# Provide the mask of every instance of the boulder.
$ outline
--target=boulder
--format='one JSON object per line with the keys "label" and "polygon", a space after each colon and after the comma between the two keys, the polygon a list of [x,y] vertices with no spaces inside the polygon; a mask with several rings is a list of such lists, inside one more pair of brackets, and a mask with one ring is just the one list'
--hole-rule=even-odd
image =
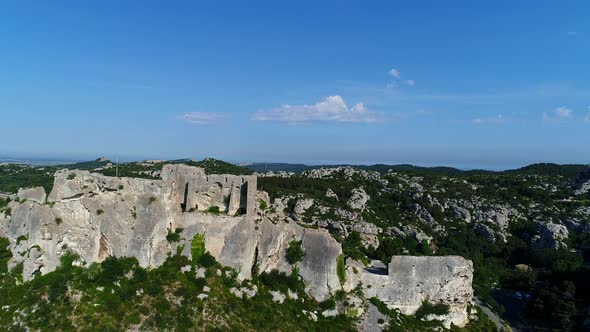
{"label": "boulder", "polygon": [[302,215],[314,204],[314,200],[312,199],[307,199],[303,198],[305,199],[298,199],[294,207],[294,208],[293,212],[298,215]]}
{"label": "boulder", "polygon": [[451,209],[453,218],[469,223],[472,221],[471,213],[465,208],[461,207],[457,205],[451,205]]}
{"label": "boulder", "polygon": [[272,299],[275,302],[281,304],[285,302],[286,297],[282,292],[278,291],[271,291]]}
{"label": "boulder", "polygon": [[567,248],[567,244],[565,242],[569,236],[569,232],[566,226],[560,224],[550,223],[539,223],[540,235],[535,238],[534,246],[538,248],[548,248],[552,249]]}
{"label": "boulder", "polygon": [[348,207],[349,207],[354,210],[363,211],[366,209],[366,205],[370,198],[370,196],[365,192],[363,188],[356,188],[352,190],[352,192],[351,196],[347,202]]}
{"label": "boulder", "polygon": [[325,196],[328,198],[332,198],[333,199],[338,200],[338,196],[337,195],[332,189],[328,189],[326,192]]}

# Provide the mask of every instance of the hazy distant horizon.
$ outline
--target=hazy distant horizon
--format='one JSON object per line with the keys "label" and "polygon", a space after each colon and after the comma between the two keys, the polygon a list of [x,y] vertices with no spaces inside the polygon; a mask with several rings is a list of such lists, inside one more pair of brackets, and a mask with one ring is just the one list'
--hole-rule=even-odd
{"label": "hazy distant horizon", "polygon": [[146,160],[168,160],[189,159],[200,160],[209,157],[221,160],[235,164],[245,164],[252,163],[261,164],[265,163],[276,164],[303,164],[309,166],[334,166],[341,165],[364,166],[380,164],[389,165],[401,165],[405,164],[422,167],[450,167],[462,170],[478,170],[501,171],[520,168],[529,165],[539,163],[570,164],[585,164],[590,165],[590,162],[583,162],[563,163],[551,161],[540,161],[509,165],[502,167],[492,167],[488,165],[466,165],[442,163],[419,163],[407,161],[365,161],[363,162],[353,161],[285,161],[279,160],[275,161],[263,160],[254,161],[250,160],[233,160],[218,158],[211,156],[192,157],[188,156],[171,158],[145,157],[140,158],[120,156],[116,157],[111,157],[107,155],[103,155],[92,157],[81,157],[47,156],[42,157],[38,156],[24,155],[19,156],[11,155],[4,155],[0,153],[0,163],[6,162],[25,163],[35,166],[43,166],[65,164],[90,161],[105,157],[112,161],[118,160],[119,163],[136,162]]}

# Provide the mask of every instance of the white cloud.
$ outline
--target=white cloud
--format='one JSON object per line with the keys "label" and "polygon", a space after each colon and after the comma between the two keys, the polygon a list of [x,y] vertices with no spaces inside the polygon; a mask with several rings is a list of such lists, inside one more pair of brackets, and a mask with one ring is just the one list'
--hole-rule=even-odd
{"label": "white cloud", "polygon": [[218,113],[210,112],[187,112],[182,115],[179,118],[186,122],[194,124],[210,124],[215,122],[219,120],[219,115]]}
{"label": "white cloud", "polygon": [[575,112],[571,110],[571,109],[564,106],[562,106],[552,110],[551,112],[543,112],[543,120],[562,119],[569,119],[571,118],[573,113]]}
{"label": "white cloud", "polygon": [[501,124],[505,122],[505,120],[502,114],[500,114],[495,117],[483,118],[477,118],[472,120],[473,123],[476,124]]}
{"label": "white cloud", "polygon": [[406,80],[405,83],[406,84],[409,86],[413,86],[415,85],[415,81],[413,80]]}
{"label": "white cloud", "polygon": [[400,77],[400,73],[397,69],[393,68],[389,71],[389,74],[394,77],[399,79]]}
{"label": "white cloud", "polygon": [[564,118],[570,118],[572,115],[573,111],[570,109],[564,106],[556,108],[553,112],[559,117]]}
{"label": "white cloud", "polygon": [[338,96],[330,96],[312,105],[290,105],[286,104],[269,111],[259,111],[254,115],[253,120],[262,121],[274,121],[295,123],[302,122],[324,121],[331,122],[362,122],[367,123],[380,121],[379,114],[369,111],[361,102],[351,107],[346,104],[342,97]]}
{"label": "white cloud", "polygon": [[590,123],[590,106],[588,106],[588,112],[584,118],[584,122],[586,122]]}
{"label": "white cloud", "polygon": [[565,106],[561,106],[561,107],[556,108],[549,112],[544,112],[543,115],[543,119],[546,120],[550,120],[571,119],[573,115],[573,110]]}

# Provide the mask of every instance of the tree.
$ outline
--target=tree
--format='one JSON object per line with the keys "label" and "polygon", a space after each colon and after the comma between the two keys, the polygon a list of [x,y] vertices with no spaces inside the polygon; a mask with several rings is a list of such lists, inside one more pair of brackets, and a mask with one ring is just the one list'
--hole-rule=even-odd
{"label": "tree", "polygon": [[289,243],[289,247],[287,249],[286,257],[288,262],[293,265],[302,260],[305,255],[305,253],[301,245],[302,243],[301,241],[297,241],[293,240]]}

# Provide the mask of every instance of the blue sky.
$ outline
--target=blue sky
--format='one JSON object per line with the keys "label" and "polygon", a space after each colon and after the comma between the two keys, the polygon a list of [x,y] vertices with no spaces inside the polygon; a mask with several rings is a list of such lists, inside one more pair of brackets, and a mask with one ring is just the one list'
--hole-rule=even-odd
{"label": "blue sky", "polygon": [[211,156],[231,161],[265,161],[319,163],[404,163],[492,168],[514,167],[534,162],[590,163],[590,1],[362,1],[233,2],[217,1],[206,4],[190,1],[5,1],[0,3],[0,155],[79,158],[91,158],[103,155],[124,159],[202,157]]}

